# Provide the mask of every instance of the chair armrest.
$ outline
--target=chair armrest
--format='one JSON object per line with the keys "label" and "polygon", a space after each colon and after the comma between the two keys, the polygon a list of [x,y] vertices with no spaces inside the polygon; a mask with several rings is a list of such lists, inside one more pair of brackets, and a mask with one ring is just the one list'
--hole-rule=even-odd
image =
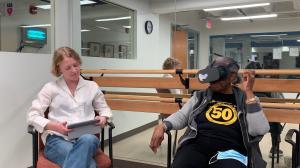
{"label": "chair armrest", "polygon": [[115,127],[114,123],[112,122],[107,122],[107,125],[112,129],[116,128]]}
{"label": "chair armrest", "polygon": [[170,168],[171,164],[171,156],[172,142],[172,135],[170,131],[166,131],[165,133],[167,134],[168,138],[168,142],[167,157],[167,168]]}
{"label": "chair armrest", "polygon": [[263,135],[258,135],[260,136],[252,137],[250,141],[249,139],[250,143],[249,141],[250,144],[258,143],[263,139]]}
{"label": "chair armrest", "polygon": [[296,144],[296,142],[294,142],[292,138],[294,134],[297,134],[299,132],[295,129],[290,129],[287,133],[285,137],[285,141],[292,145],[293,146],[297,145]]}
{"label": "chair armrest", "polygon": [[[113,167],[113,153],[112,138],[112,131],[115,127],[114,123],[112,122],[107,122],[108,132],[108,137],[109,153],[109,157],[111,161],[111,167]],[[104,151],[104,133],[105,128],[104,126],[101,130],[101,150]]]}
{"label": "chair armrest", "polygon": [[38,154],[38,133],[35,128],[31,125],[28,125],[27,130],[28,133],[32,134],[32,150],[33,154],[32,152],[33,157],[31,158],[33,158],[32,162],[33,166],[31,167],[36,168],[37,164]]}
{"label": "chair armrest", "polygon": [[31,125],[28,125],[27,128],[27,132],[33,135],[36,134],[37,134],[37,132],[35,128]]}
{"label": "chair armrest", "polygon": [[112,135],[112,131],[115,127],[114,123],[112,122],[108,122],[107,124],[109,127],[109,157],[111,161],[111,167],[113,167],[113,148]]}

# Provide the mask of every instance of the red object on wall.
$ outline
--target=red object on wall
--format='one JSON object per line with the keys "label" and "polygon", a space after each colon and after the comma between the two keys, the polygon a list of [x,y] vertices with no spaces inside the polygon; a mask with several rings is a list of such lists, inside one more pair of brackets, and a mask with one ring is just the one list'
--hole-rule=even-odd
{"label": "red object on wall", "polygon": [[32,14],[32,15],[37,14],[37,7],[33,5],[30,5],[29,8],[29,13]]}
{"label": "red object on wall", "polygon": [[209,19],[207,19],[206,23],[206,27],[207,29],[211,29],[212,27],[212,21]]}
{"label": "red object on wall", "polygon": [[13,13],[13,4],[14,3],[10,2],[6,4],[6,11],[9,16],[11,16]]}

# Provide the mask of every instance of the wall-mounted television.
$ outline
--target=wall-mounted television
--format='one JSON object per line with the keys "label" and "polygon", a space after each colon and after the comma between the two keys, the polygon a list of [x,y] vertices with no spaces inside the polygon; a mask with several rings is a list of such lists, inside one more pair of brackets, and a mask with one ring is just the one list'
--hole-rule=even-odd
{"label": "wall-mounted television", "polygon": [[22,42],[24,46],[28,46],[32,47],[41,48],[46,44],[47,44],[47,30],[46,28],[36,27],[21,27],[21,42]]}

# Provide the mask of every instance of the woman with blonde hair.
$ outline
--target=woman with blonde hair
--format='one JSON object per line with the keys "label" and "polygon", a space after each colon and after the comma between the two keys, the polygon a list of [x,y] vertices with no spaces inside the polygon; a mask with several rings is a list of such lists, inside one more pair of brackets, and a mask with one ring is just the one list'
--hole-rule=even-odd
{"label": "woman with blonde hair", "polygon": [[[42,140],[45,146],[44,153],[47,159],[55,163],[64,168],[97,168],[96,163],[93,158],[98,151],[99,144],[99,140],[95,135],[87,134],[81,136],[76,139],[70,139],[67,135],[71,130],[66,126],[70,124],[96,119],[97,121],[96,125],[105,125],[108,118],[112,117],[111,109],[108,106],[101,91],[95,82],[84,80],[80,75],[81,60],[79,56],[72,48],[66,47],[61,47],[54,52],[52,66],[52,74],[57,77],[57,79],[44,85],[33,102],[29,110],[27,118],[27,123],[33,126],[38,132],[42,133]],[[46,118],[44,113],[49,109],[48,118]],[[95,110],[100,115],[95,117]]]}

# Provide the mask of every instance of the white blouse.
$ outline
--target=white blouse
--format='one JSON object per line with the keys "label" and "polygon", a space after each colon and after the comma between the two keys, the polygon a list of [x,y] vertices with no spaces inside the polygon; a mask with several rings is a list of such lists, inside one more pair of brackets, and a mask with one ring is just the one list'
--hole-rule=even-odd
{"label": "white blouse", "polygon": [[[38,94],[36,99],[32,103],[32,105],[29,110],[27,118],[27,122],[29,125],[33,125],[36,130],[42,134],[42,139],[45,144],[46,136],[50,134],[55,134],[63,137],[68,140],[67,136],[61,134],[57,132],[50,130],[43,131],[45,127],[50,120],[55,121],[62,122],[67,121],[67,124],[70,124],[93,119],[95,118],[95,111],[99,113],[100,116],[104,116],[109,118],[112,117],[112,113],[104,98],[104,96],[99,87],[94,81],[84,80],[81,76],[73,97],[63,77],[59,77],[56,81],[50,82],[44,85],[44,86]],[[44,117],[44,113],[49,106],[49,110],[48,119]]]}
{"label": "white blouse", "polygon": [[[171,94],[183,94],[183,93],[182,89],[167,89],[169,90]],[[170,74],[164,74],[163,77],[168,78],[172,78],[174,77]]]}

